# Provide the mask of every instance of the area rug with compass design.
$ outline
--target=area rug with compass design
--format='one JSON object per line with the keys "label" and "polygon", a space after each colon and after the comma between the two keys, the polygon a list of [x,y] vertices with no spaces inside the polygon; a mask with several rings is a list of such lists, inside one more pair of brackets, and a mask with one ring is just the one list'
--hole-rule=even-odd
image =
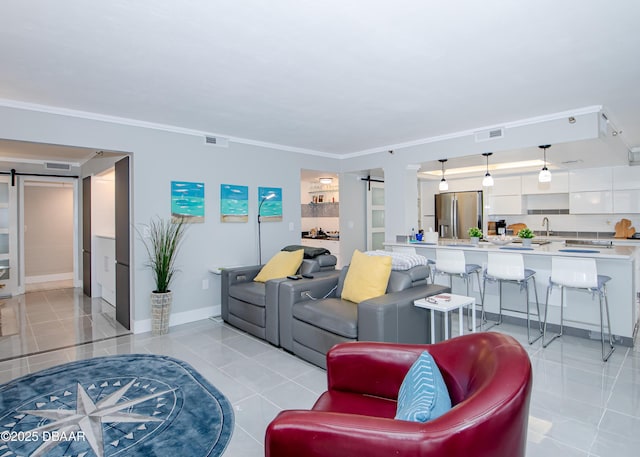
{"label": "area rug with compass design", "polygon": [[0,456],[92,457],[131,456],[186,456],[193,457],[222,455],[231,437],[234,420],[232,408],[227,398],[187,363],[170,357],[144,354],[128,354],[94,358],[61,365],[22,377],[0,386]]}

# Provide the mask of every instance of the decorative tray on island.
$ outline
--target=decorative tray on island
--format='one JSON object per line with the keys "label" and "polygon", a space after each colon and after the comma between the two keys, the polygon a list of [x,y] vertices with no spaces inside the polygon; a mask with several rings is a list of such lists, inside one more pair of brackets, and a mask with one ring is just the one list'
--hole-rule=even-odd
{"label": "decorative tray on island", "polygon": [[488,241],[495,245],[502,246],[506,245],[512,242],[513,242],[513,238],[509,236],[506,236],[503,235],[499,236],[495,236],[487,237]]}

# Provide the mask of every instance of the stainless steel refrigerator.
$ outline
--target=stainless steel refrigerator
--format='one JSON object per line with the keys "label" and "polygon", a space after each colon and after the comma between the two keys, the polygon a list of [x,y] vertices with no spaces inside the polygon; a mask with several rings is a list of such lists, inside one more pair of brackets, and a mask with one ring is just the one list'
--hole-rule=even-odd
{"label": "stainless steel refrigerator", "polygon": [[483,195],[482,191],[469,191],[465,192],[454,192],[435,194],[435,223],[441,238],[446,238],[469,239],[468,229],[472,227],[482,228],[483,206]]}

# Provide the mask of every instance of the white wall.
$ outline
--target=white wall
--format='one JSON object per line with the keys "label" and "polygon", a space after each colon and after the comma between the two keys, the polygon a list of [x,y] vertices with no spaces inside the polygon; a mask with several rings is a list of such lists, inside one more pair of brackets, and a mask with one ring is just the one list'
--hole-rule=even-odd
{"label": "white wall", "polygon": [[30,283],[52,280],[71,279],[73,275],[73,187],[67,184],[48,182],[26,182],[24,188],[24,203],[25,247],[24,251],[25,259],[25,282]]}
{"label": "white wall", "polygon": [[355,249],[362,251],[366,250],[366,182],[361,180],[361,175],[357,173],[342,173],[340,177],[340,250],[342,265],[348,265]]}
{"label": "white wall", "polygon": [[[202,136],[153,129],[12,108],[0,107],[0,138],[77,146],[131,153],[133,226],[145,223],[155,216],[170,217],[170,181],[179,180],[205,183],[205,224],[194,224],[189,227],[186,240],[177,262],[181,270],[172,287],[174,294],[173,323],[207,315],[220,303],[219,277],[215,277],[208,271],[211,266],[256,264],[258,260],[257,241],[257,190],[259,186],[281,187],[283,191],[283,222],[262,223],[263,258],[269,258],[283,246],[300,242],[300,169],[307,168],[339,171],[338,160],[253,145],[230,142],[229,149],[206,145]],[[144,267],[146,253],[134,230],[132,230],[132,316],[135,330],[143,329],[150,317],[149,295],[153,287],[151,273]],[[249,185],[250,205],[249,223],[221,223],[219,211],[220,184]],[[205,278],[210,284],[208,291],[202,288]]]}
{"label": "white wall", "polygon": [[115,237],[115,174],[113,170],[109,173],[91,177],[91,206],[92,210],[91,221],[91,228],[93,236],[98,236]]}

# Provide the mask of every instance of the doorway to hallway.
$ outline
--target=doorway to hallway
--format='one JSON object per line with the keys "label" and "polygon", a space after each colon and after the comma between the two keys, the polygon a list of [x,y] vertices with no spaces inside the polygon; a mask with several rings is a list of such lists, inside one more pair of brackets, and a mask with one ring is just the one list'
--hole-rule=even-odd
{"label": "doorway to hallway", "polygon": [[22,188],[22,219],[24,278],[25,291],[61,287],[74,287],[74,271],[78,268],[74,263],[74,250],[77,234],[74,228],[75,224],[74,217],[75,180],[71,178],[41,179],[25,179]]}

